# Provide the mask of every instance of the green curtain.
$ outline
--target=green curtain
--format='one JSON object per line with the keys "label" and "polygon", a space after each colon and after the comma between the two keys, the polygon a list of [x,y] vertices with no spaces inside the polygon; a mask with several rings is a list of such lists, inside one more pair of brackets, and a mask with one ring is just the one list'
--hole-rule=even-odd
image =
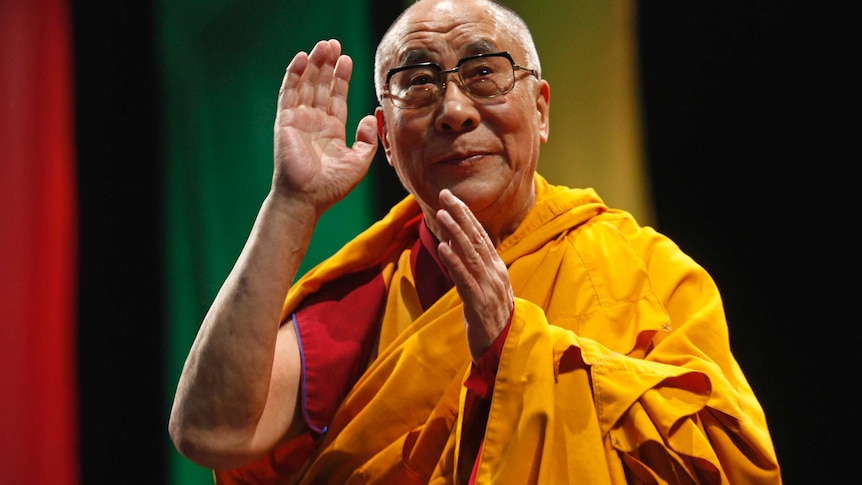
{"label": "green curtain", "polygon": [[[164,206],[166,225],[164,247],[167,280],[165,286],[168,311],[166,335],[167,347],[165,421],[184,360],[207,309],[242,248],[261,203],[270,186],[272,167],[272,130],[278,89],[286,66],[298,50],[309,51],[318,40],[337,37],[354,62],[347,135],[350,144],[359,119],[374,109],[372,79],[373,35],[366,2],[353,0],[314,2],[291,0],[265,1],[252,3],[230,0],[204,2],[192,0],[162,0],[157,7],[157,30],[163,120]],[[330,254],[371,223],[374,216],[373,181],[369,175],[352,194],[325,214],[315,233],[301,273]],[[166,435],[170,483],[187,485],[212,483],[211,471],[193,465],[176,452]]]}

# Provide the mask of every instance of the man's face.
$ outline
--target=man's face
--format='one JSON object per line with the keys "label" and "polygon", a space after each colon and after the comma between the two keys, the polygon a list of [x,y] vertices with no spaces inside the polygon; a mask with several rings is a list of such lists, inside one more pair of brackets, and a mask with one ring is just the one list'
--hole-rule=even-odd
{"label": "man's face", "polygon": [[[390,163],[407,189],[418,199],[426,214],[433,214],[438,207],[438,195],[441,189],[448,188],[469,206],[497,243],[514,229],[534,203],[533,175],[537,164],[540,144],[547,140],[549,88],[546,83],[523,71],[516,71],[516,82],[513,90],[503,96],[481,99],[473,98],[462,89],[457,74],[445,75],[446,89],[433,104],[420,108],[406,109],[395,107],[390,99],[384,99],[377,113],[380,137]],[[431,61],[446,70],[455,67],[459,59],[474,54],[509,51],[516,64],[524,64],[524,53],[520,42],[496,26],[495,16],[489,14],[487,6],[474,2],[425,2],[414,7],[402,21],[406,31],[395,51],[394,64],[386,68]]]}

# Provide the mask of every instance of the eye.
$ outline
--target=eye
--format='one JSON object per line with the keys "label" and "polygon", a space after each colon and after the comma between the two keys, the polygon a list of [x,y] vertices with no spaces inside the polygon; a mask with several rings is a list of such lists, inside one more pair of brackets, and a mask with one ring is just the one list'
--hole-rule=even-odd
{"label": "eye", "polygon": [[430,72],[418,72],[411,76],[408,81],[408,84],[412,86],[428,84],[434,84],[434,76],[432,76]]}
{"label": "eye", "polygon": [[462,66],[462,77],[466,79],[479,79],[492,76],[495,74],[496,70],[494,64],[487,62],[476,62]]}
{"label": "eye", "polygon": [[430,67],[418,67],[402,71],[399,84],[406,89],[410,87],[425,86],[431,84],[436,84],[438,78],[438,74],[436,70]]}

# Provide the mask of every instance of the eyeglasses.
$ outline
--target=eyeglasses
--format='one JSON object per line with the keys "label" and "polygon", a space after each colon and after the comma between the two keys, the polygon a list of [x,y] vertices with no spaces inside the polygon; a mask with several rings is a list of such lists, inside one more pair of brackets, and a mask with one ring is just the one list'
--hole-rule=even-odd
{"label": "eyeglasses", "polygon": [[445,74],[457,73],[462,87],[466,93],[475,98],[492,98],[506,94],[514,88],[516,71],[525,71],[538,78],[538,71],[515,64],[508,51],[475,55],[460,59],[454,69],[444,70],[438,65],[430,62],[398,67],[388,71],[383,96],[389,97],[396,107],[407,109],[420,108],[433,104],[441,95],[446,87]]}

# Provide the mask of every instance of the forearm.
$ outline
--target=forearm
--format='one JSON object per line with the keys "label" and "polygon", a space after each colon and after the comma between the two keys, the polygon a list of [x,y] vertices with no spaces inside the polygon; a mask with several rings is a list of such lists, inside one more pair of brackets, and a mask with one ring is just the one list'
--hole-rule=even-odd
{"label": "forearm", "polygon": [[[300,369],[298,355],[294,359],[289,356],[298,351],[295,341],[279,344],[279,356],[289,365],[280,367],[275,375],[273,371],[283,301],[308,246],[318,214],[299,202],[271,194],[263,203],[246,245],[208,312],[191,349],[180,378],[171,415],[170,430],[178,449],[195,461],[213,466],[218,462],[229,461],[251,454],[283,436],[291,424],[292,415],[284,410],[295,408]],[[268,407],[281,412],[264,413]]]}

